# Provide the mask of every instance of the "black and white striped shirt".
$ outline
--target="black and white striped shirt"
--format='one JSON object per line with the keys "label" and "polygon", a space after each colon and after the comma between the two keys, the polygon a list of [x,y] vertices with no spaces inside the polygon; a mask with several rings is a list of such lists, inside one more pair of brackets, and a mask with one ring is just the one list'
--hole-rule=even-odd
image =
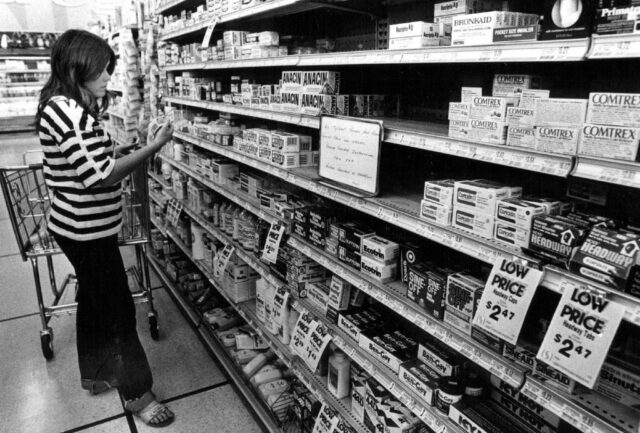
{"label": "black and white striped shirt", "polygon": [[40,140],[44,154],[44,175],[46,183],[52,195],[52,199],[48,221],[48,229],[56,234],[75,240],[84,241],[97,239],[117,234],[121,228],[122,216],[121,183],[108,187],[96,186],[111,173],[115,164],[114,150],[115,145],[97,120],[72,99],[61,96],[51,98],[43,111],[38,130]]}

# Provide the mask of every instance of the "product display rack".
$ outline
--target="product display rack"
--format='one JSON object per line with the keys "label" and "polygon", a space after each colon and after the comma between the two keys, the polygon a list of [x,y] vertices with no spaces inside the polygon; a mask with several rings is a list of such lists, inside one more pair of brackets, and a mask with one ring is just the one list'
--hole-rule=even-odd
{"label": "product display rack", "polygon": [[[291,235],[286,243],[352,284],[490,372],[496,375],[557,416],[584,432],[639,432],[638,413],[633,409],[615,404],[596,393],[581,389],[572,395],[559,391],[476,342],[450,329],[448,325],[431,317],[404,296],[406,289],[398,283],[382,284],[372,281],[300,238]],[[380,50],[285,56],[255,59],[166,65],[163,71],[185,71],[198,72],[241,69],[392,65],[478,63],[504,63],[599,62],[609,59],[640,59],[640,35],[596,36],[583,39],[497,44],[489,46],[441,47],[412,50]],[[411,148],[563,178],[579,178],[640,190],[640,163],[543,153],[519,148],[481,144],[449,138],[445,126],[388,118],[384,120],[384,142]],[[501,258],[521,260],[535,267],[539,263],[518,250],[447,227],[441,227],[421,220],[418,215],[419,197],[406,194],[392,197],[385,195],[371,199],[361,199],[318,183],[317,168],[281,169],[237,151],[182,132],[176,132],[173,137],[276,177],[300,188],[334,201],[490,264]],[[444,421],[430,415],[436,409],[430,406],[423,412],[410,392],[395,380],[392,374],[363,351],[304,299],[293,301],[293,308],[312,313],[329,327],[334,343],[365,369],[373,371],[381,383],[436,431],[463,431],[444,416]],[[161,40],[188,39],[196,40],[209,24],[235,23],[298,13],[297,7],[306,2],[293,0],[268,2],[220,17],[214,17],[180,30],[164,34]],[[587,287],[624,306],[626,321],[640,326],[640,300],[552,266],[545,266],[543,280],[540,285],[561,294],[569,287]],[[320,118],[298,114],[169,96],[164,99],[170,104],[232,114],[318,130]],[[208,180],[183,163],[162,155],[164,161],[264,220],[272,222],[281,218],[263,209],[243,193]],[[285,284],[270,273],[269,268],[252,255],[242,253],[245,261],[274,286]],[[216,229],[193,210],[184,206],[183,211],[224,243],[224,234],[214,235]],[[180,9],[180,1],[161,6]]]}

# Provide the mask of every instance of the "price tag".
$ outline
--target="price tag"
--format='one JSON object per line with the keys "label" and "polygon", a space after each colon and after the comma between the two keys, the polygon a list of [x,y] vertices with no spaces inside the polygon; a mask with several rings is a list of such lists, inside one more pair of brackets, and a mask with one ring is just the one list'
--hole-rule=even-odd
{"label": "price tag", "polygon": [[223,249],[216,257],[216,262],[214,268],[214,276],[217,278],[221,278],[224,274],[224,272],[229,262],[235,251],[235,247],[228,243]]}
{"label": "price tag", "polygon": [[262,260],[263,260],[269,263],[275,264],[277,260],[278,252],[281,240],[284,234],[285,228],[284,224],[279,221],[275,221],[271,226],[270,230],[268,234],[262,254]]}
{"label": "price tag", "polygon": [[588,288],[575,286],[564,292],[556,310],[538,353],[537,358],[543,361],[584,385],[590,388],[594,386],[611,344],[623,317],[625,310],[623,306],[608,299]]}
{"label": "price tag", "polygon": [[543,272],[514,262],[503,259],[495,263],[487,281],[476,312],[473,323],[483,329],[512,344],[516,344],[525,318],[536,290],[543,276]]}
{"label": "price tag", "polygon": [[309,333],[308,343],[305,348],[305,352],[302,358],[312,372],[316,371],[319,363],[324,352],[332,338],[327,329],[322,323],[317,323],[317,326]]}
{"label": "price tag", "polygon": [[207,48],[209,45],[212,35],[214,29],[220,19],[219,15],[214,15],[213,19],[212,20],[207,27],[202,43],[202,48]]}
{"label": "price tag", "polygon": [[171,199],[167,205],[167,209],[166,220],[171,223],[172,226],[176,227],[178,223],[180,215],[182,211],[183,207],[182,203],[175,199]]}
{"label": "price tag", "polygon": [[275,291],[273,302],[271,319],[275,324],[274,328],[278,334],[281,334],[281,331],[284,324],[283,319],[286,314],[287,305],[289,298],[289,291],[284,287],[278,287]]}
{"label": "price tag", "polygon": [[293,331],[290,343],[290,347],[293,353],[303,358],[304,358],[305,350],[310,334],[318,324],[309,312],[301,312]]}

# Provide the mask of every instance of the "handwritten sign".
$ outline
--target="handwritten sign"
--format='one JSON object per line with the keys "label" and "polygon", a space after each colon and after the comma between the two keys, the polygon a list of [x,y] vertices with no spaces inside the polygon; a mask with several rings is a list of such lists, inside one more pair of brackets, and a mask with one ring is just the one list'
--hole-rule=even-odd
{"label": "handwritten sign", "polygon": [[572,286],[565,289],[537,355],[538,358],[589,388],[593,388],[621,321],[624,314],[624,307],[585,287]]}
{"label": "handwritten sign", "polygon": [[481,297],[474,320],[474,324],[512,344],[516,344],[526,315],[538,285],[544,275],[541,271],[513,262],[504,259],[496,262],[488,279]]}
{"label": "handwritten sign", "polygon": [[319,175],[324,178],[347,186],[371,195],[376,195],[378,191],[379,160],[383,127],[382,122],[374,121],[355,120],[341,117],[323,116],[321,121],[320,136],[320,152]]}

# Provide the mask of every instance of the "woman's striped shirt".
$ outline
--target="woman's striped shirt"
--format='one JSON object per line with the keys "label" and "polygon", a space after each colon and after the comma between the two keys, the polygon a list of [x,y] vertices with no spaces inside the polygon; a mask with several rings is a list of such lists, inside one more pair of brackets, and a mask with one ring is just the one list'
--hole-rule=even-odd
{"label": "woman's striped shirt", "polygon": [[84,241],[97,239],[117,234],[121,228],[122,218],[121,185],[102,187],[96,186],[111,173],[115,164],[114,152],[115,146],[98,121],[74,100],[63,96],[59,96],[50,99],[43,111],[38,128],[39,137],[44,153],[44,177],[51,194],[52,199],[48,220],[48,229],[54,233],[75,240]]}

